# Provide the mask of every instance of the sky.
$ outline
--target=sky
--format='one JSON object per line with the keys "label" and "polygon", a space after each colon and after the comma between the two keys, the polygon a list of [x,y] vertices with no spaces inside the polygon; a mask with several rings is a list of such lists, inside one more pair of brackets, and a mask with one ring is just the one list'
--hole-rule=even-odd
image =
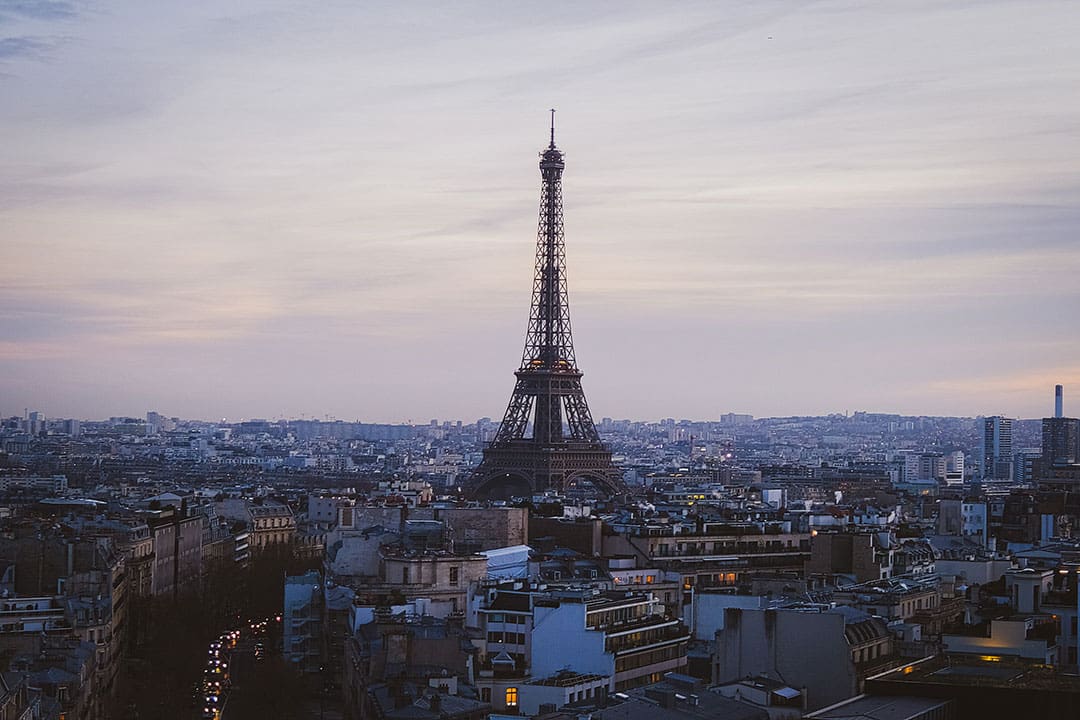
{"label": "sky", "polygon": [[548,108],[557,108],[557,141],[568,163],[563,181],[571,317],[585,391],[594,417],[712,419],[727,411],[769,416],[857,411],[936,415],[1042,417],[1051,413],[1054,383],[1064,383],[1067,415],[1080,412],[1080,3],[1064,0],[589,2],[124,2],[0,0],[0,414],[90,418],[158,412],[187,418],[308,417],[390,422],[501,417],[513,385],[528,316],[539,196],[538,151],[547,143]]}

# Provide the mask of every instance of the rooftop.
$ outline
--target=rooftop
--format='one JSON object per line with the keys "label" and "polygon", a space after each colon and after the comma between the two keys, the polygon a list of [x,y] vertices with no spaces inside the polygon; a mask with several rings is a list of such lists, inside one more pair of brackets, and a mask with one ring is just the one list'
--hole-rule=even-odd
{"label": "rooftop", "polygon": [[922,661],[873,677],[870,681],[925,683],[940,685],[955,685],[1010,688],[1080,692],[1080,676],[1063,674],[1050,667],[1011,660],[1005,657],[987,656],[983,659],[959,660],[955,657],[942,655]]}
{"label": "rooftop", "polygon": [[807,716],[807,718],[825,718],[835,720],[903,720],[914,717],[920,717],[946,705],[949,700],[908,696],[867,696],[863,695],[823,709]]}
{"label": "rooftop", "polygon": [[533,680],[529,684],[533,685],[555,687],[568,687],[583,684],[606,680],[605,676],[590,674],[586,674],[578,673],[567,670],[563,670],[547,678]]}

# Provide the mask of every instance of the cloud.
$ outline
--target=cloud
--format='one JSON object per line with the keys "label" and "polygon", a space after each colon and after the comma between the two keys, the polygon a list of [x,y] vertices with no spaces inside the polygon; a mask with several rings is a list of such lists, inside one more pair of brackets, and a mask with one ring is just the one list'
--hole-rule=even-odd
{"label": "cloud", "polygon": [[17,37],[0,38],[0,61],[24,58],[37,60],[44,59],[55,48],[65,40],[61,38],[55,38],[27,36]]}
{"label": "cloud", "polygon": [[[28,58],[5,83],[0,114],[0,225],[4,227],[0,319],[6,361],[0,395],[16,406],[70,403],[93,415],[101,396],[198,415],[301,411],[404,420],[442,402],[453,415],[498,415],[519,354],[532,281],[538,183],[536,151],[546,142],[547,107],[559,108],[558,142],[568,153],[565,206],[571,302],[579,351],[602,414],[712,416],[723,403],[758,414],[887,404],[971,414],[973,394],[947,395],[931,381],[977,364],[990,392],[1027,367],[1065,367],[1080,343],[1060,329],[1077,323],[1080,135],[1074,5],[1061,3],[896,4],[763,2],[682,4],[678,13],[648,3],[530,6],[479,2],[431,8],[394,3],[308,5],[282,0],[271,3],[127,3],[92,12],[75,3],[8,3],[0,7],[9,63]],[[1017,391],[1007,402],[1018,414],[1030,406]],[[656,374],[653,392],[624,392]]]}
{"label": "cloud", "polygon": [[76,3],[65,0],[5,0],[0,6],[0,21],[17,17],[39,20],[60,20],[74,18],[78,13],[78,7]]}

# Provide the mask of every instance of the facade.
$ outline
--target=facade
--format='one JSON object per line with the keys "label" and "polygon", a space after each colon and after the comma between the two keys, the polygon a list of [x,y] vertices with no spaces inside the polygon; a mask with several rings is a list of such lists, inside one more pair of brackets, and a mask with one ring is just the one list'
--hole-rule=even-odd
{"label": "facade", "polygon": [[1049,618],[1024,617],[1017,619],[990,621],[988,635],[973,635],[943,634],[941,640],[946,654],[970,656],[985,660],[996,661],[1006,658],[1053,666],[1059,662],[1059,648],[1054,641],[1038,635],[1035,631],[1038,626],[1049,622]]}
{"label": "facade", "polygon": [[590,597],[577,593],[556,594],[534,600],[533,627],[531,633],[531,670],[534,677],[549,677],[566,667],[579,673],[596,674],[611,677],[609,690],[616,691],[659,681],[666,672],[677,672],[685,668],[689,631],[678,619],[663,614],[663,606],[649,593],[641,594],[610,592]]}
{"label": "facade", "polygon": [[487,574],[487,558],[482,555],[462,556],[440,551],[414,551],[388,545],[380,550],[378,583],[366,584],[356,589],[366,592],[397,592],[406,599],[422,598],[449,603],[454,612],[463,612],[470,584],[477,582]]}
{"label": "facade", "polygon": [[[506,709],[504,690],[530,682],[563,690],[536,691],[540,694],[568,692],[577,700],[596,697],[602,687],[604,692],[615,692],[658,681],[665,673],[685,669],[690,631],[676,618],[664,614],[662,606],[651,593],[584,590],[498,590],[488,597],[477,615],[483,650],[478,659],[478,686],[496,710]],[[544,685],[551,678],[562,678],[551,685]]]}
{"label": "facade", "polygon": [[943,535],[954,535],[972,539],[984,546],[988,545],[990,528],[987,503],[972,499],[968,500],[943,499],[938,502],[938,510],[937,533]]}
{"label": "facade", "polygon": [[815,534],[811,547],[811,556],[805,567],[805,574],[821,576],[840,575],[851,576],[857,584],[891,577],[893,570],[893,542],[889,532],[853,532],[825,533]]}
{"label": "facade", "polygon": [[443,522],[446,526],[448,538],[456,552],[464,554],[480,552],[497,548],[525,545],[529,543],[529,512],[527,508],[507,507],[486,508],[428,507],[409,511],[408,518],[413,519],[428,519]]}
{"label": "facade", "polygon": [[287,548],[291,546],[296,532],[296,523],[292,512],[286,505],[251,505],[248,509],[250,517],[250,531],[249,542],[253,552],[257,553],[274,547]]}
{"label": "facade", "polygon": [[154,538],[149,525],[143,521],[131,526],[123,537],[118,538],[118,550],[125,555],[128,578],[128,587],[133,597],[147,598],[153,594],[154,549]]}
{"label": "facade", "polygon": [[[35,635],[46,634],[56,630],[66,631],[70,628],[63,603],[54,596],[44,597],[15,597],[5,598],[0,604],[0,633],[6,638],[13,634],[30,633]],[[10,647],[11,643],[5,641],[3,646]]]}
{"label": "facade", "polygon": [[871,616],[878,617],[889,623],[920,625],[920,635],[925,639],[936,638],[946,627],[963,619],[965,610],[965,599],[963,593],[956,593],[954,581],[946,582],[936,576],[926,576],[920,579],[902,578],[898,577],[835,590],[832,594],[834,602],[855,608]]}
{"label": "facade", "polygon": [[[567,670],[546,678],[533,679],[520,685],[517,695],[518,699],[517,711],[523,715],[532,716],[539,714],[542,707],[559,708],[575,703],[592,701],[601,702],[608,696],[609,678],[604,676],[578,673]],[[504,693],[504,706],[506,698]]]}
{"label": "facade", "polygon": [[297,672],[304,674],[313,674],[321,671],[322,613],[323,584],[322,577],[318,571],[310,571],[303,576],[286,576],[284,592],[283,631],[283,655],[288,665]]}
{"label": "facade", "polygon": [[0,480],[0,492],[7,492],[20,490],[52,494],[59,494],[65,492],[68,487],[67,477],[63,475],[43,476],[1,475]]}
{"label": "facade", "polygon": [[1077,464],[1080,460],[1080,418],[1053,417],[1042,419],[1042,462],[1049,466]]}
{"label": "facade", "polygon": [[778,574],[802,570],[811,555],[811,532],[792,532],[791,524],[786,522],[740,523],[706,522],[691,530],[681,530],[668,525],[636,524],[617,528],[621,532],[605,534],[603,538],[604,556],[633,557],[640,568],[660,568],[665,576],[656,580],[676,581],[682,592],[665,590],[660,598],[679,612],[690,603],[693,590],[720,587],[734,587],[752,576]]}
{"label": "facade", "polygon": [[162,511],[147,520],[153,543],[153,570],[151,584],[151,594],[156,597],[168,596],[177,597],[183,594],[196,593],[201,586],[203,521],[200,516],[181,516],[176,510]]}
{"label": "facade", "polygon": [[814,711],[857,695],[864,677],[895,664],[891,635],[882,620],[851,609],[832,610],[783,608],[759,610],[727,609],[723,628],[717,631],[712,684],[724,684],[736,682],[748,676],[762,675],[805,690],[807,708]]}
{"label": "facade", "polygon": [[322,526],[330,526],[336,524],[338,517],[338,509],[344,507],[352,507],[356,502],[344,497],[309,494],[307,505],[307,518],[309,522]]}

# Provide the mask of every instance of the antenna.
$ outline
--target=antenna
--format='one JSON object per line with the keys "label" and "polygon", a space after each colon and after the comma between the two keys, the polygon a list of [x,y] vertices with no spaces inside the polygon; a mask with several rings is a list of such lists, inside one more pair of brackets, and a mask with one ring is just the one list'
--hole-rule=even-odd
{"label": "antenna", "polygon": [[551,128],[550,130],[551,134],[550,147],[555,149],[554,135],[555,137],[555,127],[554,123],[555,113],[556,112],[554,108],[550,109],[551,117]]}

